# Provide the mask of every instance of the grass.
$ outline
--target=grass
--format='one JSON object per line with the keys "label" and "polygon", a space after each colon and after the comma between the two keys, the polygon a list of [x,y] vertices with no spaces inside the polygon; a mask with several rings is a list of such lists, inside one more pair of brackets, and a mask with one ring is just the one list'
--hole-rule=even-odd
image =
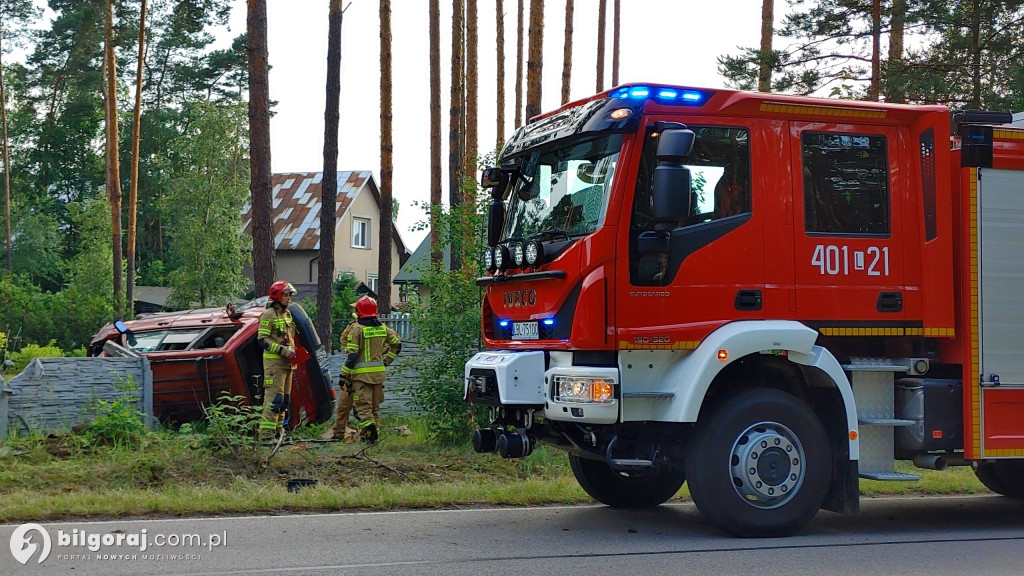
{"label": "grass", "polygon": [[[91,446],[78,435],[10,439],[0,450],[0,522],[134,516],[184,516],[206,514],[241,514],[450,507],[484,505],[538,505],[592,502],[574,479],[563,451],[541,445],[528,459],[504,460],[494,455],[476,455],[468,446],[438,447],[429,444],[418,420],[383,421],[386,430],[381,442],[372,448],[357,444],[308,442],[283,446],[262,473],[250,462],[242,462],[225,450],[214,449],[204,435],[163,432],[145,434],[141,448]],[[922,475],[919,482],[879,482],[862,480],[860,484],[863,495],[960,494],[986,491],[969,468],[940,471],[920,470],[900,463],[898,470]],[[287,491],[287,481],[296,478],[315,478],[317,485],[294,493]],[[297,430],[295,437],[318,438],[323,426]],[[674,500],[690,499],[685,485]],[[393,429],[401,425],[413,432],[403,436]],[[263,456],[270,448],[260,448]]]}

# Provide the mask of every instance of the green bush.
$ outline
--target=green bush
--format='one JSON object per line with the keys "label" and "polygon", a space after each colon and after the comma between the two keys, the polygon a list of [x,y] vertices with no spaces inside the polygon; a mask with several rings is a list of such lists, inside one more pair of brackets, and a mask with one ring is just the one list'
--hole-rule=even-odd
{"label": "green bush", "polygon": [[137,408],[134,393],[136,387],[131,379],[117,386],[123,393],[113,401],[97,401],[93,408],[95,416],[82,435],[90,446],[110,446],[116,448],[129,448],[134,449],[140,447],[147,431],[144,421],[145,416]]}
{"label": "green bush", "polygon": [[[334,293],[332,301],[331,328],[332,339],[339,337],[343,330],[353,319],[351,305],[359,298],[355,291],[358,281],[353,272],[345,270],[338,274],[333,286]],[[316,299],[306,298],[300,304],[307,313],[315,326],[318,312]],[[332,341],[330,348],[336,351],[340,348],[338,341]]]}
{"label": "green bush", "polygon": [[64,356],[63,350],[56,346],[56,340],[50,340],[48,344],[44,346],[40,346],[36,344],[30,344],[22,348],[18,351],[13,351],[8,355],[14,364],[10,369],[10,373],[19,373],[24,370],[31,361],[35,358],[45,358],[60,357]]}
{"label": "green bush", "polygon": [[113,317],[108,296],[83,291],[71,285],[61,292],[45,292],[24,276],[3,273],[0,277],[0,301],[5,303],[0,309],[0,330],[7,332],[13,346],[24,346],[28,344],[48,345],[51,341],[64,350],[86,346],[94,333]]}
{"label": "green bush", "polygon": [[[428,438],[435,443],[452,444],[467,442],[473,429],[469,406],[463,399],[463,380],[465,362],[481,348],[480,315],[482,293],[474,280],[483,272],[478,254],[482,251],[482,216],[472,205],[450,215],[439,211],[437,215],[444,231],[443,240],[451,245],[454,252],[462,255],[463,267],[458,270],[447,270],[440,263],[421,273],[422,282],[431,289],[429,297],[412,305],[411,315],[419,334],[419,343],[425,349],[435,350],[440,353],[425,355],[412,363],[421,377],[421,384],[413,389],[413,403],[425,416]],[[473,417],[481,421],[484,413],[479,411]]]}
{"label": "green bush", "polygon": [[257,444],[255,431],[261,415],[245,402],[241,395],[232,396],[225,393],[218,397],[218,402],[205,409],[206,421],[206,427],[204,439],[204,446],[216,450],[226,450],[230,452],[237,458],[243,459],[248,455],[254,454]]}

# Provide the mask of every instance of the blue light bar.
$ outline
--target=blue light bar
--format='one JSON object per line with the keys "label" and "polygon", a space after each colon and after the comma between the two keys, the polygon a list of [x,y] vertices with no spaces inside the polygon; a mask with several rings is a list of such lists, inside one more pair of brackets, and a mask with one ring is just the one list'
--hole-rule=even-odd
{"label": "blue light bar", "polygon": [[499,320],[499,326],[503,328],[507,328],[509,326],[510,322],[510,321],[506,319],[501,319],[503,320]]}
{"label": "blue light bar", "polygon": [[681,99],[688,102],[699,103],[702,101],[704,96],[701,92],[690,90],[682,92]]}
{"label": "blue light bar", "polygon": [[702,105],[709,95],[699,90],[665,87],[653,89],[647,86],[637,85],[639,86],[627,86],[619,88],[610,93],[609,97],[622,100],[642,100],[650,98],[662,104],[677,105]]}
{"label": "blue light bar", "polygon": [[553,318],[547,318],[542,321],[545,326],[553,326],[555,323],[555,319]]}

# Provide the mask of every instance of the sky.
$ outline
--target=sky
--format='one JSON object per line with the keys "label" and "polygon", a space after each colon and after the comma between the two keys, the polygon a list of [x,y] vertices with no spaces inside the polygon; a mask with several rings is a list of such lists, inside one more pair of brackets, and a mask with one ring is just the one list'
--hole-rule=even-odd
{"label": "sky", "polygon": [[[712,88],[726,87],[717,70],[717,57],[760,44],[760,0],[622,0],[619,83],[648,82]],[[328,0],[267,0],[270,99],[277,102],[271,122],[271,160],[273,172],[317,172],[323,170],[323,148]],[[396,226],[409,250],[414,250],[427,233],[411,229],[425,218],[423,210],[412,203],[430,201],[428,0],[392,0],[393,132],[394,152],[393,195],[400,205]],[[379,16],[377,0],[343,0],[348,6],[343,19],[339,170],[370,170],[380,182]],[[496,140],[496,20],[494,0],[478,0],[479,54],[479,86],[478,119],[481,155],[493,150]],[[571,101],[596,93],[598,0],[574,0]],[[565,10],[564,1],[547,0],[544,12],[544,52],[542,72],[542,109],[547,112],[560,106]],[[505,84],[505,138],[514,130],[517,0],[504,0]],[[447,198],[447,149],[451,32],[451,0],[441,0],[441,56],[443,195]],[[234,0],[229,29],[218,34],[222,46],[246,29],[246,1]],[[605,89],[611,88],[612,0],[608,0]],[[529,0],[525,0],[524,27],[529,25]]]}

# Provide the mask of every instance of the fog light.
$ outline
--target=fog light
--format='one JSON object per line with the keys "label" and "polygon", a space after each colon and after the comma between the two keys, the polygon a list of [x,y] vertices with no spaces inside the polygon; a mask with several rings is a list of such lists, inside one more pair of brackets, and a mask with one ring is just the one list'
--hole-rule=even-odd
{"label": "fog light", "polygon": [[497,246],[494,250],[494,264],[497,270],[504,270],[510,266],[511,261],[508,248],[504,246]]}
{"label": "fog light", "polygon": [[526,243],[525,256],[527,264],[531,266],[535,266],[539,264],[543,254],[543,250],[540,242],[534,240]]}
{"label": "fog light", "polygon": [[492,248],[486,248],[484,255],[484,263],[486,269],[492,271],[495,269],[494,262],[494,254]]}
{"label": "fog light", "polygon": [[582,403],[611,403],[614,399],[614,381],[610,379],[585,377],[565,376],[556,376],[554,380],[556,396],[555,400],[563,402]]}
{"label": "fog light", "polygon": [[522,243],[514,243],[511,249],[512,251],[512,256],[516,267],[522,267],[525,262],[524,248]]}

